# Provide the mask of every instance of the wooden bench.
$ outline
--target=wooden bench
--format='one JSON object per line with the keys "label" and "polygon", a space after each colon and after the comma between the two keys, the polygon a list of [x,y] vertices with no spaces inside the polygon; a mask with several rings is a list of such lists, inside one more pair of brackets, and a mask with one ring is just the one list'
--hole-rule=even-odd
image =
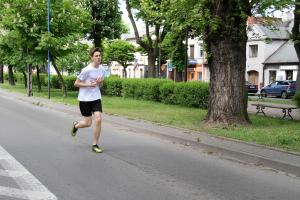
{"label": "wooden bench", "polygon": [[267,107],[271,108],[282,109],[283,115],[282,119],[284,119],[286,117],[290,117],[292,119],[294,118],[289,114],[291,113],[293,109],[299,109],[296,106],[284,105],[269,104],[263,103],[253,103],[250,105],[256,106],[257,111],[256,114],[256,115],[260,113],[262,113],[265,117],[266,115],[264,111],[265,108]]}

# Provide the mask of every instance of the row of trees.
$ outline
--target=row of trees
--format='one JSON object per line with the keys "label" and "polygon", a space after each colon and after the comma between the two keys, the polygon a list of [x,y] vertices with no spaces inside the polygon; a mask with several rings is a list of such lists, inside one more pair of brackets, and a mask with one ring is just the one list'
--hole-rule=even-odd
{"label": "row of trees", "polygon": [[[299,11],[299,0],[164,0],[124,0],[137,42],[148,55],[148,71],[149,77],[155,77],[155,62],[161,49],[161,59],[170,59],[178,66],[183,67],[187,59],[184,41],[188,37],[200,37],[204,42],[208,58],[208,63],[211,75],[210,82],[210,91],[207,120],[208,123],[239,124],[248,124],[247,103],[245,97],[244,78],[245,70],[245,55],[247,38],[246,33],[246,22],[248,17],[259,13],[263,15],[277,9],[294,8],[295,20],[292,38],[295,42],[295,46],[298,56],[300,56],[299,29],[300,16]],[[21,72],[27,66],[45,66],[46,50],[51,49],[52,63],[58,72],[56,64],[65,62],[70,63],[74,66],[81,66],[84,60],[82,51],[86,49],[85,45],[80,41],[85,36],[93,40],[96,46],[102,46],[104,38],[111,39],[117,38],[126,28],[122,25],[117,0],[55,0],[51,1],[51,33],[46,32],[46,9],[44,0],[13,0],[0,0],[1,11],[0,16],[1,35],[0,42],[0,54],[1,62],[15,67],[19,67]],[[140,19],[145,23],[146,31],[146,38],[140,36],[136,23],[136,19]],[[152,40],[151,34],[155,34],[158,39]],[[300,74],[298,72],[298,86]]]}
{"label": "row of trees", "polygon": [[[87,52],[88,46],[84,39],[89,37],[95,46],[102,46],[102,41],[106,39],[114,39],[119,38],[122,33],[126,31],[126,27],[121,20],[121,14],[117,0],[51,0],[50,8],[51,16],[51,30],[48,34],[47,27],[47,2],[43,0],[0,0],[0,72],[3,71],[3,64],[8,65],[9,70],[9,74],[12,74],[13,70],[22,72],[29,85],[30,84],[32,69],[36,68],[38,74],[40,68],[45,68],[47,61],[47,52],[50,48],[51,56],[51,62],[62,83],[63,96],[67,94],[66,88],[59,68],[66,68],[67,71],[77,71],[88,61]],[[10,83],[13,84],[13,76],[9,76]],[[30,89],[27,94],[30,96]]]}
{"label": "row of trees", "polygon": [[[206,121],[214,123],[216,122],[228,124],[247,124],[250,122],[247,112],[247,101],[245,97],[245,87],[244,89],[246,62],[246,46],[247,38],[246,31],[247,17],[259,14],[265,16],[272,16],[272,11],[287,9],[289,10],[294,9],[295,16],[292,37],[298,57],[300,58],[300,36],[299,32],[300,14],[300,0],[191,0],[126,0],[127,9],[135,34],[136,40],[148,53],[150,66],[157,56],[159,46],[166,53],[163,48],[166,44],[167,38],[172,39],[173,49],[167,53],[170,59],[179,63],[184,59],[184,40],[186,36],[193,37],[199,37],[204,41],[205,47],[208,57],[208,62],[210,73],[210,92],[208,110]],[[145,22],[147,39],[141,41],[132,10],[135,10],[135,17],[141,19]],[[150,27],[154,27],[154,34],[160,37],[157,41],[152,41],[150,35]],[[300,88],[300,73],[297,74],[298,92]],[[153,69],[150,75],[154,76]]]}

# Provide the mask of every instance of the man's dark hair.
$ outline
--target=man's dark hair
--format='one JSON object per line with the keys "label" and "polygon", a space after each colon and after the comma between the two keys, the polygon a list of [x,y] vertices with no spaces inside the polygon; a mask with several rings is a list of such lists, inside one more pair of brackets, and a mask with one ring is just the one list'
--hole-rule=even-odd
{"label": "man's dark hair", "polygon": [[102,53],[101,49],[98,47],[94,47],[96,48],[92,48],[89,53],[92,58],[94,54],[96,52],[100,52],[100,55]]}

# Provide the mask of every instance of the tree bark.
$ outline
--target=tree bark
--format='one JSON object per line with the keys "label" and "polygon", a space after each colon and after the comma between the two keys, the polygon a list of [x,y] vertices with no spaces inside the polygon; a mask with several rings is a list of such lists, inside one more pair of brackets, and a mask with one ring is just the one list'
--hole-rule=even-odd
{"label": "tree bark", "polygon": [[165,38],[166,32],[164,28],[163,34],[159,35],[160,25],[155,25],[155,33],[157,38],[156,41],[152,41],[149,29],[149,25],[148,22],[144,22],[146,23],[146,35],[147,39],[149,42],[149,44],[142,40],[139,34],[133,15],[131,11],[131,7],[129,1],[130,0],[126,0],[126,7],[128,14],[128,16],[131,22],[132,26],[134,30],[135,37],[137,44],[138,44],[147,51],[148,55],[148,70],[147,77],[156,77],[156,70],[155,61],[158,56],[158,43],[163,41],[162,40]]}
{"label": "tree bark", "polygon": [[[247,3],[239,1],[235,2],[227,3],[220,0],[212,1],[209,8],[211,16],[218,19],[222,19],[222,22],[219,26],[217,31],[208,27],[208,31],[205,40],[210,56],[208,59],[209,68],[211,73],[210,78],[209,93],[208,112],[206,118],[206,122],[212,124],[235,125],[244,125],[249,124],[249,119],[247,111],[247,103],[245,83],[246,57],[246,44],[247,40],[246,29],[246,22],[247,18],[245,14],[249,15],[250,11],[249,2]],[[245,4],[242,6],[238,5],[240,4]]]}
{"label": "tree bark", "polygon": [[[294,46],[299,62],[300,60],[300,43],[299,45],[300,37],[300,29],[299,31],[300,25],[300,12],[299,14],[300,8],[300,0],[296,0],[295,2],[294,17],[294,25],[292,31],[292,35],[294,42]],[[300,90],[300,66],[298,63],[297,80],[296,91],[299,92]]]}
{"label": "tree bark", "polygon": [[53,57],[51,57],[52,64],[57,74],[62,85],[62,93],[63,97],[66,97],[67,96],[67,92],[66,88],[65,83],[61,74],[57,67],[55,58]]}
{"label": "tree bark", "polygon": [[37,82],[38,88],[38,92],[41,92],[41,87],[40,74],[40,69],[37,65],[36,70],[37,68]]}
{"label": "tree bark", "polygon": [[26,89],[27,87],[27,76],[24,70],[22,68],[22,72],[24,79],[24,85]]}
{"label": "tree bark", "polygon": [[9,85],[13,85],[14,87],[15,83],[15,82],[13,74],[13,67],[14,66],[10,65],[8,67],[8,75]]}
{"label": "tree bark", "polygon": [[4,72],[3,68],[4,68],[3,64],[0,64],[0,83],[3,84],[4,82]]}
{"label": "tree bark", "polygon": [[33,96],[32,79],[32,66],[33,65],[29,64],[27,69],[28,71],[27,70],[28,75],[27,84],[27,93],[28,97],[29,97]]}
{"label": "tree bark", "polygon": [[[217,43],[211,43],[211,50],[213,53],[213,58],[209,64],[211,73],[209,91],[209,102],[208,107],[207,122],[218,122],[226,124],[246,124],[249,120],[247,112],[246,107],[247,102],[245,96],[246,91],[245,88],[245,59],[246,57],[245,52],[246,46],[245,44],[241,45],[226,40],[224,41],[220,41]],[[230,48],[230,52],[228,51]]]}

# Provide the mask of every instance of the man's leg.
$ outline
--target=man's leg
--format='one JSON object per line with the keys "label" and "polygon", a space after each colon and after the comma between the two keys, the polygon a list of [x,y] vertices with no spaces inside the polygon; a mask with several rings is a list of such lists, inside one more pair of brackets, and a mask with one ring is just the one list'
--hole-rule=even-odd
{"label": "man's leg", "polygon": [[101,112],[97,111],[95,112],[94,113],[95,126],[94,128],[93,135],[94,133],[93,141],[93,145],[97,145],[99,141],[101,130],[101,125],[102,119]]}
{"label": "man's leg", "polygon": [[84,117],[84,119],[82,121],[78,122],[73,122],[73,123],[71,131],[71,136],[75,137],[79,128],[83,128],[91,126],[92,122],[92,116],[88,117]]}
{"label": "man's leg", "polygon": [[84,117],[84,119],[76,124],[75,127],[75,128],[79,129],[77,128],[81,128],[90,127],[92,124],[92,116],[88,117]]}

